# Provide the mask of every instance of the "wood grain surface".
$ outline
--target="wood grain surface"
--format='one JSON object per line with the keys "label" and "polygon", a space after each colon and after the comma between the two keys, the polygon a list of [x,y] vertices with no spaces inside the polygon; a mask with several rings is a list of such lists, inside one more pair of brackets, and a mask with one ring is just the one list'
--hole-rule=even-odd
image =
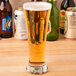
{"label": "wood grain surface", "polygon": [[31,74],[26,71],[26,66],[28,62],[28,43],[26,39],[25,41],[14,39],[16,38],[4,39],[0,40],[0,76],[76,76],[76,41],[72,40],[65,39],[62,37],[57,41],[51,42],[47,42],[46,45],[46,61],[48,65],[48,72],[46,74],[40,75],[35,75]]}
{"label": "wood grain surface", "polygon": [[[46,61],[48,65],[48,72],[46,74],[40,75],[35,75],[31,74],[26,71],[26,66],[28,62],[28,44],[27,40],[25,41],[14,39],[16,38],[4,39],[0,40],[0,76],[76,76],[76,41],[67,39],[65,39],[62,37],[57,41],[51,42],[47,42],[46,45]],[[14,10],[18,7],[21,6],[22,6],[23,3],[31,0],[10,0],[10,1],[12,5]],[[57,7],[60,8],[60,3],[61,5],[62,0],[57,0]],[[75,1],[76,3],[76,0]]]}

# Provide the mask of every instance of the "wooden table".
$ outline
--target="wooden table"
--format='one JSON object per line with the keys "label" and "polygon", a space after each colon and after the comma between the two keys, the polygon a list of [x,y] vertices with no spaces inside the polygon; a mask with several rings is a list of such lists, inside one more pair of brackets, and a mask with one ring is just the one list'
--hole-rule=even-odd
{"label": "wooden table", "polygon": [[27,48],[28,43],[27,41],[23,41],[14,39],[15,38],[11,38],[9,39],[4,39],[0,40],[0,76],[76,76],[76,41],[70,40],[69,40],[62,38],[57,41],[51,42],[47,42],[46,47],[46,61],[48,65],[49,68],[47,73],[42,75],[35,75],[28,73],[27,74],[26,67],[26,66],[28,62],[28,46]]}

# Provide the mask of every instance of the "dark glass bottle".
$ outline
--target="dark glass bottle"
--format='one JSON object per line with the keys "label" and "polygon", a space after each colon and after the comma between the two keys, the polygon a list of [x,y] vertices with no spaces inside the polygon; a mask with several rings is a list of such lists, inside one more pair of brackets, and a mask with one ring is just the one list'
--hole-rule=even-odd
{"label": "dark glass bottle", "polygon": [[[0,17],[0,38],[1,36],[1,16]],[[1,0],[0,1],[0,9],[1,9]],[[1,14],[1,10],[0,10],[0,14]]]}
{"label": "dark glass bottle", "polygon": [[[49,26],[48,31],[49,31],[47,35],[47,41],[54,41],[58,39],[59,33],[59,12],[56,6],[56,0],[48,0],[48,2],[52,4],[52,7],[50,17],[49,23],[48,28]],[[49,30],[49,28],[50,28],[50,29]]]}
{"label": "dark glass bottle", "polygon": [[64,34],[64,30],[65,20],[65,11],[66,11],[68,7],[75,7],[75,4],[73,0],[63,0],[61,4],[61,8],[59,9],[61,9],[60,14],[60,33],[63,34]]}
{"label": "dark glass bottle", "polygon": [[1,36],[1,38],[9,38],[13,36],[13,30],[12,26],[13,28],[12,23],[12,8],[10,2],[9,4],[9,0],[1,0],[0,7],[0,28],[1,32],[0,30]]}

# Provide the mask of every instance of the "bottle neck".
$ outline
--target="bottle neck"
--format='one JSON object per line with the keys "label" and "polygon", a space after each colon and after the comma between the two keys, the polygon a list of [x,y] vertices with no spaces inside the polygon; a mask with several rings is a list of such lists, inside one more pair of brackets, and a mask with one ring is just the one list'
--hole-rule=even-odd
{"label": "bottle neck", "polygon": [[51,6],[56,6],[56,0],[49,0],[49,2],[53,5]]}
{"label": "bottle neck", "polygon": [[4,2],[9,2],[9,0],[0,0]]}
{"label": "bottle neck", "polygon": [[31,0],[36,2],[37,1],[43,1],[41,0]]}

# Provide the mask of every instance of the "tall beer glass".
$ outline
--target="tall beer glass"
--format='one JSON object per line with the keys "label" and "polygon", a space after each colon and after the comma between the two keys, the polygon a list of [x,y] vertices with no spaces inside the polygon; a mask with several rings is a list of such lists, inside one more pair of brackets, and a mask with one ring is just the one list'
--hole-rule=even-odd
{"label": "tall beer glass", "polygon": [[23,7],[24,9],[26,23],[28,36],[29,50],[29,64],[27,66],[27,71],[32,73],[35,74],[41,74],[47,72],[47,65],[45,63],[45,51],[46,37],[48,25],[49,18],[52,5],[46,2],[31,2],[27,3],[24,3]]}

